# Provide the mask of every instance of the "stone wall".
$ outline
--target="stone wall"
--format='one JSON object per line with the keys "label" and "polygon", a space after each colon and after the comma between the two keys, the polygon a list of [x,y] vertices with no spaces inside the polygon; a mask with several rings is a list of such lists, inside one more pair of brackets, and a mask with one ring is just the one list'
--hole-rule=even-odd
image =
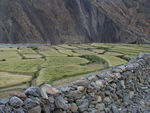
{"label": "stone wall", "polygon": [[69,85],[56,88],[51,87],[50,85],[46,84],[40,87],[33,87],[29,88],[23,93],[16,92],[12,93],[10,98],[4,99],[0,99],[0,113],[149,113],[150,111],[150,53],[146,53],[140,55],[136,58],[131,59],[128,63],[121,66],[116,66],[104,71],[97,75],[89,75],[85,78],[82,78]]}

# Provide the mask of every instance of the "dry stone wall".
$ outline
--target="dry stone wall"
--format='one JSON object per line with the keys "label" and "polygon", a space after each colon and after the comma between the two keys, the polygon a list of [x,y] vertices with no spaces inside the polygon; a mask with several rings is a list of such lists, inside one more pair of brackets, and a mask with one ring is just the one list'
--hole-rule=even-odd
{"label": "dry stone wall", "polygon": [[46,84],[40,87],[31,87],[27,89],[24,93],[14,93],[10,98],[4,99],[0,99],[0,113],[150,113],[150,53],[144,53],[135,58],[131,59],[128,63],[120,66],[113,67],[109,69],[104,71],[97,75],[89,75],[85,78],[82,78],[69,85],[56,88],[51,87],[51,85]]}

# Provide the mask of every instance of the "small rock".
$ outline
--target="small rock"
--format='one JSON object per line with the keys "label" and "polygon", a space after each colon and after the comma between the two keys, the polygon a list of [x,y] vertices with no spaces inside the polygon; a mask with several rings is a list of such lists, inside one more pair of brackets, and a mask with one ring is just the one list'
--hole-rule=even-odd
{"label": "small rock", "polygon": [[70,106],[67,101],[62,98],[64,97],[59,96],[57,98],[56,96],[55,103],[58,108],[60,108],[66,110],[70,109]]}
{"label": "small rock", "polygon": [[48,97],[49,102],[53,104],[55,101],[53,96],[49,96],[51,97]]}
{"label": "small rock", "polygon": [[88,80],[84,79],[80,79],[82,80],[78,80],[73,84],[80,86],[87,86],[88,84]]}
{"label": "small rock", "polygon": [[[8,106],[5,106],[4,109],[4,113],[12,113],[12,107]],[[2,111],[2,113],[3,113],[3,112]]]}
{"label": "small rock", "polygon": [[76,99],[76,103],[78,106],[82,104],[83,100],[81,99],[77,100]]}
{"label": "small rock", "polygon": [[9,101],[9,104],[14,107],[17,108],[17,107],[21,107],[23,105],[23,101],[19,98],[14,96],[15,97],[11,97]]}
{"label": "small rock", "polygon": [[111,101],[109,97],[105,97],[104,100],[104,102],[108,104],[108,105],[111,104]]}
{"label": "small rock", "polygon": [[98,80],[97,82],[96,80],[96,85],[99,87],[103,87],[103,81],[102,80]]}
{"label": "small rock", "polygon": [[61,87],[59,89],[63,92],[69,92],[70,91],[70,87],[66,86]]}
{"label": "small rock", "polygon": [[38,105],[39,103],[35,100],[28,98],[24,101],[24,107],[27,111],[28,110]]}
{"label": "small rock", "polygon": [[41,113],[41,108],[42,107],[38,106],[36,107],[35,107],[29,110],[28,113]]}
{"label": "small rock", "polygon": [[80,91],[76,90],[74,91],[70,91],[68,96],[71,98],[77,99],[81,98],[82,94]]}
{"label": "small rock", "polygon": [[127,70],[132,70],[137,69],[135,68],[139,65],[135,65],[132,63],[128,63],[128,65],[126,67]]}
{"label": "small rock", "polygon": [[47,104],[43,104],[42,107],[42,112],[45,113],[51,113],[51,110],[54,110],[51,105],[52,105],[54,104],[50,104],[46,103]]}
{"label": "small rock", "polygon": [[125,89],[125,85],[124,80],[121,80],[120,82],[122,87]]}
{"label": "small rock", "polygon": [[134,94],[134,91],[130,91],[129,96],[130,99],[133,98]]}
{"label": "small rock", "polygon": [[149,107],[150,107],[150,102],[146,102],[146,106]]}
{"label": "small rock", "polygon": [[74,103],[72,103],[71,106],[71,111],[73,112],[77,112],[78,108],[78,106]]}
{"label": "small rock", "polygon": [[55,88],[54,88],[50,85],[48,84],[46,84],[42,86],[41,89],[41,96],[46,99],[48,99],[48,95],[46,94],[52,95],[56,95],[60,93],[60,91]]}
{"label": "small rock", "polygon": [[13,109],[14,113],[25,113],[22,108],[18,108],[20,109]]}
{"label": "small rock", "polygon": [[0,113],[6,113],[4,111],[5,105],[0,105]]}
{"label": "small rock", "polygon": [[105,106],[102,102],[101,104],[97,104],[96,107],[99,111],[103,111],[105,108]]}
{"label": "small rock", "polygon": [[29,96],[40,97],[41,96],[40,89],[39,87],[32,87],[28,88],[25,92],[24,91],[25,95]]}
{"label": "small rock", "polygon": [[82,92],[82,90],[83,92],[85,88],[83,86],[79,86],[77,89]]}
{"label": "small rock", "polygon": [[5,99],[0,99],[0,105],[3,105],[8,103],[9,101],[9,99],[7,98]]}
{"label": "small rock", "polygon": [[145,102],[141,100],[139,103],[140,103],[140,104],[144,109],[145,105]]}
{"label": "small rock", "polygon": [[24,93],[20,92],[12,92],[11,91],[10,96],[15,96],[21,98],[27,98],[27,97]]}
{"label": "small rock", "polygon": [[119,112],[116,106],[112,105],[112,109],[113,113],[119,113]]}
{"label": "small rock", "polygon": [[125,65],[121,65],[123,66],[119,66],[119,67],[123,72],[127,70],[126,69]]}
{"label": "small rock", "polygon": [[115,73],[115,75],[117,78],[121,78],[121,74],[119,73]]}
{"label": "small rock", "polygon": [[98,96],[97,101],[98,103],[102,102],[102,100],[101,96]]}
{"label": "small rock", "polygon": [[79,110],[82,112],[87,110],[89,105],[89,100],[87,99],[86,98],[80,106],[79,105]]}
{"label": "small rock", "polygon": [[96,76],[94,75],[90,75],[92,74],[88,75],[88,77],[87,77],[89,81],[96,81]]}
{"label": "small rock", "polygon": [[116,68],[112,70],[112,72],[119,73],[123,72],[122,71],[120,68]]}

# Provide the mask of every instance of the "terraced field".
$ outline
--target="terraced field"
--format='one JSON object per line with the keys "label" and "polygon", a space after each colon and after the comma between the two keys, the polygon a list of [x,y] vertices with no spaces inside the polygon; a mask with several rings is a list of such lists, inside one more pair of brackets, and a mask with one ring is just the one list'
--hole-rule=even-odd
{"label": "terraced field", "polygon": [[[127,62],[131,57],[135,57],[136,56],[141,52],[150,52],[150,45],[120,44],[109,44],[94,43],[90,44],[67,44],[51,46],[23,47],[17,47],[19,48],[14,47],[0,48],[0,89],[1,87],[0,93],[0,97],[2,97],[12,90],[19,90],[23,88],[25,88],[31,85],[39,85],[45,82],[51,83],[52,84],[59,80],[59,85],[60,83],[63,84],[65,80],[66,82],[70,81],[70,82],[74,80],[74,78],[78,78],[77,76],[81,77],[89,73],[94,73],[109,67],[123,64]],[[61,83],[61,79],[63,79],[63,82]]]}

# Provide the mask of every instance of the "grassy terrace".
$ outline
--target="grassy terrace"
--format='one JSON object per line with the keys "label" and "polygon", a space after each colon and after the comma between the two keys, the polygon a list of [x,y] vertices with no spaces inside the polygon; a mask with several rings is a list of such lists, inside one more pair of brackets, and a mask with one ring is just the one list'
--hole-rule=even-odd
{"label": "grassy terrace", "polygon": [[61,53],[58,51],[53,47],[43,46],[45,47],[39,47],[38,50],[39,53],[46,57],[51,57],[64,56],[68,56]]}
{"label": "grassy terrace", "polygon": [[32,78],[32,77],[28,75],[29,76],[19,74],[15,74],[4,72],[0,72],[0,87],[2,87],[13,86],[19,84],[24,83],[31,80]]}
{"label": "grassy terrace", "polygon": [[108,63],[110,67],[123,64],[127,63],[127,61],[118,57],[116,57],[112,55],[113,56],[109,55],[97,55],[102,58],[107,62],[108,62]]}
{"label": "grassy terrace", "polygon": [[113,66],[120,65],[125,63],[128,61],[124,58],[129,58],[137,56],[140,52],[150,52],[150,45],[120,44],[106,44],[95,43],[91,44],[74,44],[70,45],[66,44],[53,46],[46,46],[32,47],[4,48],[0,48],[0,87],[5,87],[12,86],[25,83],[31,81],[32,78],[36,79],[35,80],[36,85],[39,85],[45,82],[51,83],[57,80],[63,79],[69,77],[81,76],[82,75],[100,70],[106,68]]}

